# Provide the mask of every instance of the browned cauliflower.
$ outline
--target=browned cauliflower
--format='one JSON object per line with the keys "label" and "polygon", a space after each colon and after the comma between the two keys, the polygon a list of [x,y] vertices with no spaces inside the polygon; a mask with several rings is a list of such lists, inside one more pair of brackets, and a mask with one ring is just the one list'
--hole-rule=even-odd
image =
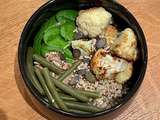
{"label": "browned cauliflower", "polygon": [[99,49],[95,54],[91,61],[91,68],[93,72],[99,80],[110,79],[114,79],[119,83],[123,84],[125,82],[131,77],[132,73],[132,63],[127,62],[127,61],[117,57],[113,57],[104,49]]}
{"label": "browned cauliflower", "polygon": [[121,33],[114,43],[114,44],[111,49],[114,54],[127,60],[131,61],[135,61],[137,57],[137,42],[135,34],[133,30],[129,28],[126,28],[125,30],[121,32]]}
{"label": "browned cauliflower", "polygon": [[114,43],[116,38],[117,38],[118,32],[117,28],[115,26],[111,25],[109,25],[105,30],[105,34],[104,32],[105,36],[105,37],[107,45],[111,47]]}
{"label": "browned cauliflower", "polygon": [[81,54],[81,56],[83,56],[87,55],[87,56],[91,54],[95,49],[96,39],[89,40],[85,41],[81,39],[80,40],[76,40],[71,42],[72,48],[80,50]]}
{"label": "browned cauliflower", "polygon": [[112,15],[103,8],[101,7],[94,7],[96,8],[91,8],[86,10],[82,10],[79,12],[79,16],[77,18],[76,23],[78,27],[78,30],[82,32],[84,35],[88,35],[90,37],[95,37],[101,34],[102,32],[111,22]]}
{"label": "browned cauliflower", "polygon": [[116,82],[120,83],[121,84],[125,83],[131,76],[132,75],[133,67],[131,63],[127,63],[129,64],[126,64],[126,66],[124,70],[124,71],[121,72],[117,74],[115,78]]}

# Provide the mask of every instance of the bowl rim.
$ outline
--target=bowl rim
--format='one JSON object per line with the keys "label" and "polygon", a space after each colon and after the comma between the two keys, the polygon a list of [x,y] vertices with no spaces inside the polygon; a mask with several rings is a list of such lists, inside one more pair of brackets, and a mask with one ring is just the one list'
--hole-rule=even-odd
{"label": "bowl rim", "polygon": [[36,99],[37,100],[41,103],[46,107],[52,111],[65,115],[71,117],[88,118],[96,117],[104,115],[112,112],[125,105],[134,95],[140,86],[142,82],[143,81],[147,66],[148,57],[148,53],[146,41],[144,34],[139,24],[135,18],[126,8],[119,4],[120,3],[114,2],[114,4],[115,4],[122,9],[126,11],[128,15],[132,18],[138,28],[139,33],[141,36],[142,41],[143,39],[143,45],[144,43],[143,50],[144,50],[146,54],[143,59],[143,65],[141,69],[142,69],[140,74],[137,79],[138,79],[136,83],[134,85],[130,93],[126,95],[124,100],[120,103],[117,105],[103,111],[97,113],[82,115],[74,113],[67,112],[56,108],[54,106],[50,106],[48,102],[45,101],[42,97],[30,83],[25,70],[25,65],[24,55],[22,51],[23,51],[23,45],[25,38],[26,34],[31,26],[32,21],[33,21],[40,15],[40,11],[44,10],[49,5],[55,2],[56,0],[52,1],[49,1],[44,4],[36,11],[34,13],[29,19],[26,24],[24,28],[20,37],[20,40],[18,48],[18,60],[20,71],[21,74],[23,79],[22,79],[27,87],[31,93]]}

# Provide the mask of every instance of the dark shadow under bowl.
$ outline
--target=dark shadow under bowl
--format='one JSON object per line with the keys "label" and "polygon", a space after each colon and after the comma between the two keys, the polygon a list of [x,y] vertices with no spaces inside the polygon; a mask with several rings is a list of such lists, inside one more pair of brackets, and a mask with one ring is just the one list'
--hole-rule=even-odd
{"label": "dark shadow under bowl", "polygon": [[[100,116],[111,112],[119,108],[129,101],[133,96],[136,92],[140,86],[143,80],[146,69],[147,63],[147,50],[146,41],[142,30],[138,23],[131,13],[125,8],[119,4],[115,2],[107,0],[97,0],[89,2],[81,1],[77,2],[74,0],[67,1],[65,0],[54,0],[56,1],[52,1],[48,2],[38,9],[32,16],[27,23],[22,33],[20,40],[18,51],[18,59],[20,71],[23,79],[26,86],[26,88],[35,98],[39,103],[40,106],[44,106],[41,109],[45,108],[47,113],[47,110],[54,113],[56,112],[61,114],[62,115],[67,115],[71,117],[77,117],[86,118]],[[112,107],[112,108],[104,110],[104,111],[92,114],[86,115],[81,115],[73,113],[69,113],[55,108],[55,107],[49,105],[34,87],[28,77],[26,73],[27,73],[26,62],[26,54],[28,46],[32,46],[35,35],[39,29],[42,23],[44,23],[46,19],[50,17],[56,13],[58,11],[64,9],[75,9],[77,10],[84,9],[92,7],[96,7],[94,6],[101,6],[103,7],[108,11],[112,13],[114,20],[118,27],[121,30],[127,27],[129,27],[133,29],[137,37],[137,42],[139,53],[138,57],[139,56],[138,60],[134,63],[134,70],[132,76],[128,82],[127,83],[127,87],[128,85],[129,89],[126,95],[122,97],[117,105]],[[43,115],[48,114],[46,113],[42,113]]]}

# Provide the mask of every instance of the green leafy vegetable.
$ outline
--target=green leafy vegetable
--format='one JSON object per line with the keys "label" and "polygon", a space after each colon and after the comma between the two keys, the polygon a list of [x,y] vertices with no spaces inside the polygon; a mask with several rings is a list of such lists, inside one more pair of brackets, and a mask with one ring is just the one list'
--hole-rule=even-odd
{"label": "green leafy vegetable", "polygon": [[64,50],[64,56],[67,58],[73,59],[73,56],[71,50],[68,48]]}
{"label": "green leafy vegetable", "polygon": [[60,32],[60,29],[57,27],[53,27],[55,26],[48,28],[45,32],[44,36],[43,37],[45,44],[48,44],[48,41],[50,41],[54,40],[55,36],[58,36]]}
{"label": "green leafy vegetable", "polygon": [[56,20],[55,14],[54,16],[53,16],[50,18],[48,20],[45,25],[45,29],[46,31],[49,27],[54,26],[58,23]]}
{"label": "green leafy vegetable", "polygon": [[72,10],[64,10],[60,11],[55,15],[48,19],[48,21],[43,24],[35,37],[34,44],[35,53],[40,54],[44,56],[45,54],[49,52],[54,51],[62,53],[67,61],[68,62],[70,63],[73,62],[73,56],[71,51],[68,47],[70,46],[70,41],[74,39],[75,33],[73,32],[75,29],[76,28],[75,23],[76,18],[78,14],[78,11]]}
{"label": "green leafy vegetable", "polygon": [[56,35],[58,36],[54,36],[50,37],[46,42],[45,40],[46,45],[54,47],[56,47],[56,46],[62,49],[68,44],[65,40],[64,42],[64,39],[60,36]]}
{"label": "green leafy vegetable", "polygon": [[67,19],[73,21],[75,21],[78,14],[78,11],[72,10],[63,10],[59,11],[56,15],[56,17],[57,21],[61,22],[59,21],[65,21]]}
{"label": "green leafy vegetable", "polygon": [[73,40],[75,35],[75,32],[74,31],[76,27],[74,22],[66,22],[66,23],[62,25],[60,30],[61,36],[62,36],[66,39],[64,40]]}
{"label": "green leafy vegetable", "polygon": [[50,51],[42,47],[41,50],[41,54],[44,58],[46,56],[44,55]]}
{"label": "green leafy vegetable", "polygon": [[52,17],[46,22],[42,25],[40,29],[36,35],[34,39],[34,44],[33,45],[34,51],[38,54],[42,53],[41,52],[41,45],[45,30],[49,28],[51,26],[57,23],[55,16]]}
{"label": "green leafy vegetable", "polygon": [[43,24],[41,28],[39,31],[36,35],[34,39],[33,47],[35,52],[38,54],[40,54],[41,48],[41,42],[43,38],[45,28]]}
{"label": "green leafy vegetable", "polygon": [[42,43],[41,51],[41,55],[44,56],[45,56],[45,54],[49,52],[54,51],[58,52],[63,53],[63,52],[62,48],[56,46],[52,47],[54,46],[50,46],[43,44]]}
{"label": "green leafy vegetable", "polygon": [[73,59],[67,58],[65,58],[67,62],[72,64],[73,63]]}

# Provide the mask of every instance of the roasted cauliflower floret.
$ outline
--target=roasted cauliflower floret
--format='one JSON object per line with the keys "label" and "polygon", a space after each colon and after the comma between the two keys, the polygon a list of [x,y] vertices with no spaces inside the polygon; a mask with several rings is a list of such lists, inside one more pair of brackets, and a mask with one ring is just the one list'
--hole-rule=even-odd
{"label": "roasted cauliflower floret", "polygon": [[132,63],[127,62],[127,61],[116,57],[112,57],[107,51],[103,49],[99,49],[95,54],[91,61],[91,68],[93,72],[99,80],[110,79],[115,79],[116,77],[116,81],[119,83],[123,83],[125,82],[131,77],[132,73]]}
{"label": "roasted cauliflower floret", "polygon": [[102,32],[111,22],[112,15],[103,8],[101,7],[94,7],[96,8],[91,8],[86,10],[82,10],[79,12],[79,16],[77,18],[76,23],[78,27],[78,30],[82,32],[83,34],[87,36],[88,35],[90,37],[95,37],[102,33]]}
{"label": "roasted cauliflower floret", "polygon": [[117,82],[121,84],[125,83],[131,76],[132,74],[133,67],[131,63],[128,63],[125,68],[125,70],[117,74],[115,79],[116,81]]}
{"label": "roasted cauliflower floret", "polygon": [[114,44],[111,49],[112,49],[112,52],[116,55],[130,61],[135,61],[137,57],[137,42],[135,34],[133,30],[129,28],[126,28],[125,30],[121,32],[121,33],[114,43]]}
{"label": "roasted cauliflower floret", "polygon": [[118,32],[117,28],[115,26],[111,25],[110,25],[105,29],[104,33],[105,31],[104,35],[105,33],[105,37],[107,45],[111,47],[114,43],[116,38],[117,38]]}
{"label": "roasted cauliflower floret", "polygon": [[81,54],[81,56],[90,55],[95,49],[96,39],[92,39],[92,40],[85,41],[81,39],[79,40],[72,41],[72,43],[71,44],[73,49],[77,49],[80,50]]}

